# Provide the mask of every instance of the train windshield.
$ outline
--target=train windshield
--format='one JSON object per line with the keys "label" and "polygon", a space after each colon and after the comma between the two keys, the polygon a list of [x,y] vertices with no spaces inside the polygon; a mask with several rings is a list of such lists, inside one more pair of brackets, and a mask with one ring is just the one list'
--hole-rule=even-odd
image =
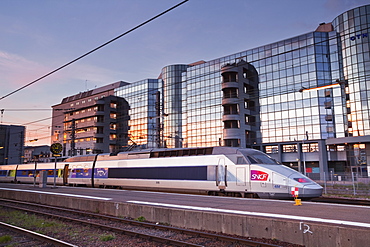
{"label": "train windshield", "polygon": [[256,151],[252,150],[239,150],[246,158],[249,163],[252,164],[263,164],[276,165],[280,165],[275,160],[271,158],[267,155],[261,152]]}

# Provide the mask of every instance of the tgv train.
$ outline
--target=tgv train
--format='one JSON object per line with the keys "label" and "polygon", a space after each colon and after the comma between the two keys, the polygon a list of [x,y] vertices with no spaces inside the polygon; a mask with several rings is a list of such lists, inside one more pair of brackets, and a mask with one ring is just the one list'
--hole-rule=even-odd
{"label": "tgv train", "polygon": [[10,182],[33,183],[41,170],[48,171],[48,183],[62,185],[102,187],[117,187],[127,189],[135,189],[174,192],[197,193],[213,195],[221,195],[245,197],[273,198],[284,199],[292,197],[291,191],[298,188],[298,198],[311,198],[321,196],[323,188],[307,177],[290,168],[280,164],[262,152],[254,149],[227,147],[208,147],[204,148],[156,149],[137,152],[123,152],[116,155],[104,154],[71,157],[63,162],[53,163],[28,164],[16,165],[6,165],[0,166],[0,182]]}

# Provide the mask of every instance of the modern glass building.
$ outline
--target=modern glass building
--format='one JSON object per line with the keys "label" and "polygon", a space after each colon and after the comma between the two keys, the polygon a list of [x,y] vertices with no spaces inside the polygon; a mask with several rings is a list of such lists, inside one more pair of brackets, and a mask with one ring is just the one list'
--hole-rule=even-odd
{"label": "modern glass building", "polygon": [[125,98],[129,105],[129,128],[128,130],[129,148],[133,148],[137,146],[144,148],[150,148],[162,146],[161,138],[163,126],[160,120],[163,116],[161,114],[160,108],[163,104],[161,96],[163,93],[162,80],[156,79],[146,79],[121,87],[115,89],[115,94]]}
{"label": "modern glass building", "polygon": [[369,41],[370,19],[370,4],[347,11],[335,18],[332,23],[322,23],[315,31],[273,43],[208,61],[202,61],[191,64],[170,65],[163,68],[160,78],[140,81],[116,90],[116,95],[125,98],[130,105],[130,137],[137,144],[160,147],[239,146],[256,148],[268,153],[278,160],[314,178],[323,179],[333,173],[342,172],[353,172],[366,177],[370,171],[370,114],[369,110],[370,90],[370,45]]}

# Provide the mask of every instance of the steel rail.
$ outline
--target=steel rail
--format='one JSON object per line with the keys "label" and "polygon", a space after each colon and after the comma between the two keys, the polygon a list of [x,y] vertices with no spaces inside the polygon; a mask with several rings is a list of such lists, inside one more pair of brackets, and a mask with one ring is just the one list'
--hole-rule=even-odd
{"label": "steel rail", "polygon": [[35,239],[52,244],[53,246],[68,247],[79,247],[76,245],[74,245],[58,239],[53,238],[49,236],[45,235],[22,228],[9,224],[2,222],[0,222],[0,226],[6,228],[11,231],[20,233],[29,237]]}
{"label": "steel rail", "polygon": [[82,224],[110,231],[112,231],[134,237],[138,237],[144,239],[161,243],[169,244],[177,246],[200,247],[204,247],[203,245],[199,245],[181,241],[160,237],[150,235],[136,232],[122,229],[121,228],[113,227],[101,224],[91,222],[87,222],[84,220],[75,219],[70,217],[63,216],[47,213],[29,209],[26,209],[21,207],[5,205],[2,205],[2,206],[24,211],[53,218]]}
{"label": "steel rail", "polygon": [[355,205],[370,206],[370,200],[356,199],[343,198],[327,197],[321,197],[317,198],[314,198],[309,201],[315,202],[326,203],[344,204],[349,205]]}
{"label": "steel rail", "polygon": [[[241,238],[232,237],[210,233],[203,232],[194,230],[190,230],[186,229],[163,225],[137,221],[135,220],[125,219],[117,217],[87,212],[71,209],[57,207],[32,203],[6,199],[0,199],[2,201],[27,205],[41,207],[53,210],[63,211],[68,213],[72,213],[80,215],[97,217],[102,219],[118,221],[124,223],[144,227],[172,231],[184,234],[213,239],[230,242],[234,243],[243,244],[253,247],[277,247],[277,245],[249,240]],[[87,224],[91,224],[91,222],[87,223],[83,221],[81,223]],[[137,233],[127,233],[133,235]],[[148,238],[153,238],[153,236],[149,236]],[[108,227],[104,225],[100,227]],[[54,217],[54,214],[49,216]],[[183,244],[178,246],[184,246]],[[193,246],[199,246],[198,244]],[[40,213],[36,211],[35,213]],[[142,236],[145,238],[147,236]],[[185,246],[190,246],[189,244]],[[159,239],[160,240],[163,242],[163,240]],[[23,210],[22,208],[19,209]]]}

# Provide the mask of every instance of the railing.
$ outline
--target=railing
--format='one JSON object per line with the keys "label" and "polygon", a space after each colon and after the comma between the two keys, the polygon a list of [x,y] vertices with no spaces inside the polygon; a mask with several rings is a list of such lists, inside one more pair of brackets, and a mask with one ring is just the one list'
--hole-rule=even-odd
{"label": "railing", "polygon": [[[324,181],[321,180],[317,182],[324,187],[323,195],[328,195],[339,196],[358,197],[363,197],[370,198],[370,178],[365,174],[361,174],[353,172],[351,173],[336,173],[330,172]],[[309,173],[308,176],[314,179],[313,173]]]}

